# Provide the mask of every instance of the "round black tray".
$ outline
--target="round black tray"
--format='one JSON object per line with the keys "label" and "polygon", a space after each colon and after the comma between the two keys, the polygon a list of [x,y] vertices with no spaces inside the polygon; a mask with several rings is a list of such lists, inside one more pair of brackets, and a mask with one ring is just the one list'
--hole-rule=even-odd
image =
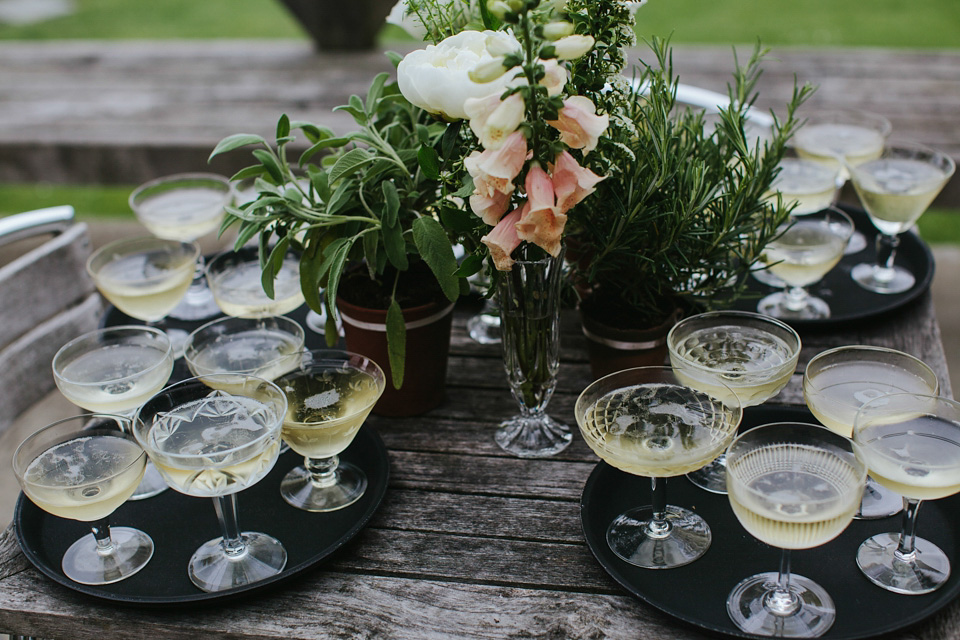
{"label": "round black tray", "polygon": [[[702,491],[682,476],[667,481],[667,502],[692,509],[706,520],[714,534],[711,547],[703,557],[686,566],[667,570],[649,570],[636,567],[617,558],[607,546],[605,535],[608,523],[628,508],[650,503],[650,479],[627,474],[601,462],[589,476],[581,497],[581,521],[588,546],[604,569],[631,594],[673,617],[709,631],[737,637],[753,637],[737,629],[726,614],[726,598],[735,585],[743,579],[758,572],[779,570],[780,550],[761,543],[744,530],[732,512],[727,497]],[[923,503],[918,522],[917,534],[937,544],[954,562],[953,574],[940,590],[921,596],[897,595],[875,586],[862,575],[855,562],[855,551],[866,538],[881,532],[900,531],[900,517],[869,521],[854,520],[841,536],[821,547],[792,552],[792,572],[815,580],[825,588],[835,601],[838,617],[824,637],[849,640],[874,637],[916,624],[948,604],[960,593],[960,564],[957,560],[956,542],[960,539],[960,496]],[[741,430],[770,422],[793,420],[818,424],[806,408],[770,405],[745,409]]]}
{"label": "round black tray", "polygon": [[367,524],[381,503],[386,492],[389,470],[387,451],[378,433],[365,425],[340,458],[362,468],[368,479],[367,490],[360,500],[343,509],[328,513],[311,513],[291,507],[280,497],[279,482],[289,470],[302,462],[302,458],[291,451],[281,455],[273,470],[260,482],[238,494],[238,520],[242,530],[268,533],[281,541],[288,552],[287,567],[280,574],[252,584],[214,593],[202,592],[189,581],[186,565],[194,552],[202,543],[221,535],[211,498],[191,498],[170,489],[150,499],[125,502],[110,518],[111,525],[139,527],[154,539],[155,554],[146,567],[130,578],[110,585],[96,586],[81,585],[66,578],[61,569],[61,559],[68,546],[90,530],[84,523],[58,518],[46,513],[21,494],[15,509],[14,520],[18,541],[28,560],[49,578],[73,590],[112,602],[141,606],[179,606],[220,602],[273,587],[320,564],[355,537]]}
{"label": "round black tray", "polygon": [[[874,263],[876,259],[875,240],[878,232],[862,209],[842,206],[854,221],[856,228],[866,236],[868,245],[864,250],[844,256],[838,265],[825,276],[823,280],[807,288],[810,293],[825,300],[831,308],[831,317],[823,319],[787,319],[783,320],[796,329],[807,328],[828,328],[882,315],[900,308],[915,300],[930,288],[934,274],[934,259],[930,249],[914,232],[906,232],[900,235],[900,244],[896,253],[895,263],[909,270],[917,278],[914,286],[906,292],[895,294],[880,294],[866,290],[853,281],[850,274],[853,267],[863,262]],[[755,312],[760,298],[778,290],[761,283],[751,276],[748,278],[747,295],[740,298],[730,306],[734,309]]]}

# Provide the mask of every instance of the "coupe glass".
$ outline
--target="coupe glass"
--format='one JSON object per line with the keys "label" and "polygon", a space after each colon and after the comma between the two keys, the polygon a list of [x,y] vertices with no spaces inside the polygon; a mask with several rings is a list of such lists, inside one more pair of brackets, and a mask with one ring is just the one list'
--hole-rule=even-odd
{"label": "coupe glass", "polygon": [[[939,382],[933,370],[919,359],[900,351],[882,347],[862,345],[848,345],[824,351],[812,358],[805,369],[803,381],[803,393],[808,408],[823,425],[845,437],[852,437],[854,422],[857,412],[865,403],[877,398],[896,393],[939,394]],[[885,488],[868,476],[861,504],[855,519],[877,519],[891,516],[903,511],[903,501],[900,495]]]}
{"label": "coupe glass", "polygon": [[[102,247],[91,255],[86,264],[87,270],[101,294],[120,311],[149,325],[163,328],[161,322],[180,301],[191,284],[200,250],[196,243],[148,237],[117,240]],[[167,329],[176,357],[182,354],[182,346],[187,334],[183,331]]]}
{"label": "coupe glass", "polygon": [[[139,406],[166,385],[173,371],[174,359],[171,343],[165,333],[153,327],[121,325],[98,330],[81,335],[61,347],[52,360],[54,379],[60,391],[69,401],[89,411],[114,413],[131,418]],[[142,481],[130,498],[136,500],[154,496],[167,489],[167,485],[149,460]]]}
{"label": "coupe glass", "polygon": [[74,582],[89,585],[111,584],[127,578],[141,570],[151,559],[154,549],[153,540],[140,530],[128,527],[109,527],[108,517],[132,495],[144,474],[147,457],[129,432],[128,418],[92,413],[60,420],[40,429],[22,442],[13,456],[13,468],[24,494],[41,509],[55,516],[90,523],[92,533],[79,539],[68,548],[61,562],[63,573]]}
{"label": "coupe glass", "polygon": [[[767,196],[775,205],[778,193],[785,206],[793,205],[790,216],[801,216],[817,212],[833,205],[837,194],[837,168],[802,158],[784,157],[778,165],[779,172],[773,181]],[[772,287],[779,288],[786,286],[785,282],[766,268],[752,270],[753,277],[762,283]]]}
{"label": "coupe glass", "polygon": [[[279,453],[280,430],[287,405],[285,396],[274,383],[250,375],[240,384],[237,374],[230,374],[227,381],[220,381],[217,374],[186,379],[168,387],[146,402],[136,413],[133,427],[135,436],[171,487],[187,496],[212,497],[223,535],[207,542],[192,555],[187,567],[190,580],[203,591],[214,592],[253,583],[282,572],[287,560],[287,552],[279,541],[264,533],[243,531],[238,527],[236,493],[260,481],[273,468]],[[227,385],[234,391],[230,394],[214,387]]]}
{"label": "coupe glass", "polygon": [[766,245],[761,259],[767,264],[770,271],[786,283],[786,290],[764,297],[758,304],[758,312],[784,319],[808,319],[827,318],[831,315],[829,305],[823,300],[808,293],[805,288],[820,281],[841,259],[854,228],[853,222],[847,214],[835,208],[828,208],[821,211],[793,218],[782,226],[778,237]]}
{"label": "coupe glass", "polygon": [[281,481],[281,495],[289,504],[306,511],[323,512],[341,509],[359,500],[365,492],[368,480],[362,469],[349,463],[340,461],[338,455],[349,446],[384,390],[386,383],[384,373],[376,363],[361,355],[344,351],[325,350],[310,352],[299,369],[284,376],[277,382],[287,396],[289,406],[283,422],[282,437],[292,450],[304,457],[304,463],[291,470]]}
{"label": "coupe glass", "polygon": [[[741,407],[760,405],[773,397],[785,387],[796,369],[801,347],[800,337],[794,329],[777,319],[757,313],[734,311],[714,311],[688,317],[673,326],[666,339],[671,363],[677,376],[685,385],[730,403],[734,394]],[[726,492],[725,454],[721,454],[714,461],[686,475],[694,484],[710,492],[721,494]]]}
{"label": "coupe glass", "polygon": [[264,287],[258,247],[246,247],[236,251],[226,251],[215,256],[206,267],[206,277],[217,304],[224,314],[235,317],[256,318],[283,315],[301,306],[305,301],[300,285],[299,265],[300,255],[290,249],[283,257],[274,279],[270,280],[272,295]]}
{"label": "coupe glass", "polygon": [[851,168],[853,185],[871,221],[880,232],[877,237],[877,259],[875,263],[862,263],[855,266],[851,272],[854,281],[864,288],[881,294],[894,294],[909,290],[916,282],[914,275],[905,268],[894,264],[896,251],[899,243],[899,234],[909,229],[925,211],[949,180],[955,169],[954,161],[947,155],[920,145],[910,144],[900,144],[886,147],[878,158]]}
{"label": "coupe glass", "polygon": [[824,634],[834,622],[836,613],[832,598],[818,583],[790,571],[791,550],[813,548],[834,539],[849,525],[860,501],[867,469],[858,458],[857,446],[848,439],[817,425],[783,422],[753,428],[738,436],[727,451],[727,477],[728,496],[734,513],[746,531],[762,542],[782,550],[779,572],[764,572],[745,579],[734,587],[727,599],[727,612],[737,627],[749,634],[780,637],[816,637]]}
{"label": "coupe glass", "polygon": [[[238,380],[242,387],[245,376],[254,376],[272,381],[297,368],[303,355],[305,336],[304,329],[295,321],[283,315],[264,318],[249,318],[227,317],[212,321],[193,331],[189,336],[185,345],[184,358],[194,376],[205,376],[209,374],[238,374]],[[212,380],[219,383],[230,378],[218,378]],[[231,391],[232,387],[228,385],[222,390]]]}
{"label": "coupe glass", "polygon": [[905,498],[906,505],[901,533],[881,533],[866,540],[857,551],[857,563],[864,575],[875,584],[894,593],[913,595],[928,593],[942,586],[950,576],[950,563],[945,553],[933,543],[915,535],[917,513],[921,500],[945,498],[960,491],[960,404],[947,398],[917,394],[893,394],[865,403],[855,417],[853,438],[860,446],[862,458],[876,480]]}
{"label": "coupe glass", "polygon": [[611,550],[623,561],[642,568],[663,569],[685,565],[702,556],[710,546],[712,535],[708,524],[691,510],[666,504],[666,478],[683,474],[702,467],[720,455],[734,437],[742,415],[742,410],[735,394],[721,382],[722,400],[687,387],[672,367],[641,367],[616,372],[594,382],[581,393],[575,405],[575,415],[586,443],[605,462],[627,473],[651,478],[652,505],[634,508],[618,516],[608,527],[606,537]]}
{"label": "coupe glass", "polygon": [[[809,160],[821,163],[837,171],[836,184],[838,192],[850,177],[850,168],[878,157],[892,129],[891,122],[882,116],[865,111],[852,109],[818,111],[806,115],[803,126],[793,135],[798,155]],[[846,248],[846,254],[858,252],[867,247],[866,237],[856,230]]]}
{"label": "coupe glass", "polygon": [[[130,194],[128,202],[139,221],[156,237],[190,242],[218,229],[225,215],[225,207],[233,201],[234,193],[227,177],[210,173],[182,173],[155,179],[141,185]],[[201,254],[196,262],[192,283],[181,301],[169,314],[172,318],[188,321],[202,320],[219,314],[219,310],[204,279],[204,260]]]}

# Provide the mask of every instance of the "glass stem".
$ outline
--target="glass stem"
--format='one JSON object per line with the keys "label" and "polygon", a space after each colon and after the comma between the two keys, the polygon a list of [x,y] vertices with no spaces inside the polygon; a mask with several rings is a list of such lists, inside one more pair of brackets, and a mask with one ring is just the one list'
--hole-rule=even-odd
{"label": "glass stem", "polygon": [[791,565],[791,553],[789,549],[782,549],[776,587],[764,596],[764,605],[773,615],[786,616],[791,615],[797,611],[801,605],[799,597],[790,590]]}
{"label": "glass stem", "polygon": [[669,536],[672,530],[672,524],[666,519],[666,478],[659,478],[653,477],[651,480],[651,490],[652,518],[647,525],[646,533],[649,537],[661,539]]}
{"label": "glass stem", "polygon": [[882,280],[887,280],[892,279],[896,250],[899,244],[899,236],[895,235],[891,236],[883,233],[879,233],[876,239],[876,244],[878,275],[876,277]]}
{"label": "glass stem", "polygon": [[225,496],[218,496],[213,499],[216,513],[221,526],[222,534],[222,540],[221,545],[226,556],[231,559],[241,557],[246,551],[237,519],[237,504],[236,493]]}
{"label": "glass stem", "polygon": [[915,531],[918,511],[921,501],[916,499],[906,499],[905,508],[902,523],[902,527],[898,546],[894,554],[895,559],[904,562],[913,562],[915,559]]}
{"label": "glass stem", "polygon": [[314,486],[318,488],[325,488],[335,485],[337,480],[336,476],[336,472],[339,462],[339,457],[335,455],[328,458],[314,458],[304,457],[304,466],[311,475],[311,481]]}
{"label": "glass stem", "polygon": [[798,311],[804,308],[807,304],[808,295],[806,291],[803,287],[792,287],[788,286],[785,292],[785,305],[789,310]]}
{"label": "glass stem", "polygon": [[97,548],[97,553],[102,556],[106,556],[111,555],[114,551],[113,541],[110,534],[110,530],[107,517],[102,519],[91,523],[91,531],[95,539]]}

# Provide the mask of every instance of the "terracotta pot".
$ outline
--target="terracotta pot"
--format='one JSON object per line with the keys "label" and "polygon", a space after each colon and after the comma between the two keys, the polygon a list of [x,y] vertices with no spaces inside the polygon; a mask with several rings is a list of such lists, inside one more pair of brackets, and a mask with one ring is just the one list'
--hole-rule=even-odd
{"label": "terracotta pot", "polygon": [[596,379],[617,371],[635,367],[664,365],[667,359],[667,335],[670,329],[677,321],[680,315],[679,309],[658,326],[642,329],[626,329],[609,325],[586,311],[581,307],[580,314],[583,333],[587,337],[588,351],[592,375]]}
{"label": "terracotta pot", "polygon": [[394,417],[420,415],[438,406],[444,399],[446,373],[454,304],[444,300],[402,310],[406,326],[406,356],[403,386],[399,390],[393,386],[386,341],[386,311],[359,307],[337,297],[337,307],[342,318],[347,349],[368,357],[381,366],[387,378],[387,387],[373,410],[375,414]]}

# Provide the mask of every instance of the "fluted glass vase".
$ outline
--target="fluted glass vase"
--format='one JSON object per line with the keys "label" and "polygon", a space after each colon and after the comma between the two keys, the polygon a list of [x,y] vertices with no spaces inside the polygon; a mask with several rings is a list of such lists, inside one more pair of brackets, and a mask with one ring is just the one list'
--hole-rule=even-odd
{"label": "fluted glass vase", "polygon": [[519,406],[519,414],[501,423],[494,437],[499,446],[515,456],[529,458],[551,456],[566,448],[573,439],[570,427],[547,416],[545,409],[556,387],[556,377],[559,364],[559,319],[562,252],[558,257],[537,257],[529,255],[541,250],[531,247],[523,247],[511,271],[502,273],[498,286],[501,320],[501,340],[505,370],[512,394]]}

